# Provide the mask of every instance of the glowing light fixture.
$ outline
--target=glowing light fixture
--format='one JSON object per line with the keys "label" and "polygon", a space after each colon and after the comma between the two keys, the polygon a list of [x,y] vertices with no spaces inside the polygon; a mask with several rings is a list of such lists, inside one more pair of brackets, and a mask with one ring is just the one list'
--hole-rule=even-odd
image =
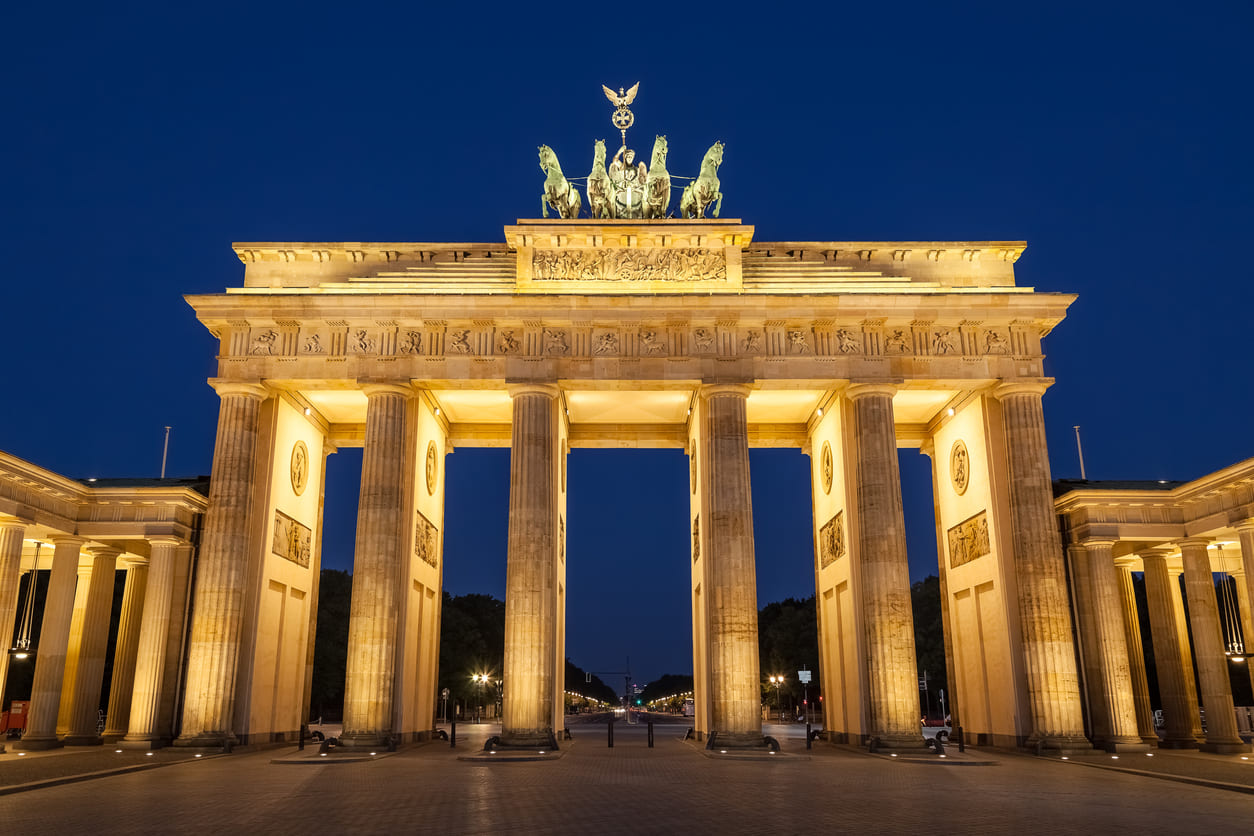
{"label": "glowing light fixture", "polygon": [[[1222,594],[1220,604],[1223,611],[1223,631],[1225,638],[1225,655],[1229,660],[1242,664],[1245,660],[1244,644],[1235,592],[1235,580],[1226,572],[1221,575],[1220,589]],[[1220,565],[1223,565],[1223,546],[1219,543],[1216,547]]]}
{"label": "glowing light fixture", "polygon": [[18,637],[13,647],[8,652],[13,659],[20,661],[28,658],[35,653],[35,649],[32,645],[32,636],[34,613],[34,603],[38,574],[40,550],[43,544],[36,539],[34,564],[30,574]]}
{"label": "glowing light fixture", "polygon": [[955,410],[951,407],[947,409],[947,414],[950,418],[951,417],[955,414]]}

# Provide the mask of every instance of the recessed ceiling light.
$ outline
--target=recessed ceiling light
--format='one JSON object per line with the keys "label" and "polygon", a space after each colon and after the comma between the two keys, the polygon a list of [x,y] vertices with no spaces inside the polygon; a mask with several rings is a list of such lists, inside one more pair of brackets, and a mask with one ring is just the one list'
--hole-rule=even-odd
{"label": "recessed ceiling light", "polygon": [[947,411],[947,415],[952,417],[955,413],[955,411],[951,406]]}

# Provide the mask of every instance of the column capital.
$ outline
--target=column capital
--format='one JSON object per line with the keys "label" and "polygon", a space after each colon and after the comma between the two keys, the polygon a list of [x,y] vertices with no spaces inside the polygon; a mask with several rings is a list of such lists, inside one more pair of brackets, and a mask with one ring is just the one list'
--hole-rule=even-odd
{"label": "column capital", "polygon": [[76,545],[81,548],[86,542],[85,538],[72,535],[55,534],[45,539],[56,548],[64,546],[72,546]]}
{"label": "column capital", "polygon": [[1204,550],[1208,547],[1211,542],[1211,538],[1201,537],[1188,537],[1175,541],[1174,545],[1179,548],[1182,552],[1187,548],[1200,548]]}
{"label": "column capital", "polygon": [[928,437],[920,444],[919,449],[920,453],[927,456],[931,459],[935,460],[935,441],[934,437]]}
{"label": "column capital", "polygon": [[1238,532],[1254,532],[1254,517],[1236,522],[1232,524],[1233,528]]}
{"label": "column capital", "polygon": [[752,387],[743,383],[702,383],[699,392],[701,398],[706,400],[716,397],[734,397],[747,398],[752,391]]}
{"label": "column capital", "polygon": [[190,545],[188,541],[180,537],[165,535],[160,536],[153,536],[146,539],[150,546],[155,547],[159,546],[175,548]]}
{"label": "column capital", "polygon": [[1080,540],[1080,544],[1088,550],[1106,548],[1111,548],[1120,541],[1116,538],[1100,537],[1089,537]]}
{"label": "column capital", "polygon": [[1114,558],[1114,565],[1118,568],[1133,571],[1137,561],[1137,556],[1130,554]]}
{"label": "column capital", "polygon": [[561,395],[561,388],[556,383],[527,382],[507,383],[507,392],[512,399],[522,395],[540,395],[555,399]]}
{"label": "column capital", "polygon": [[208,382],[221,398],[230,395],[237,395],[249,397],[258,400],[263,400],[269,396],[269,390],[265,385],[258,382],[236,381],[219,378],[211,378]]}
{"label": "column capital", "polygon": [[98,545],[92,544],[85,549],[94,558],[106,558],[111,557],[116,558],[122,554],[123,550],[114,546],[106,545]]}
{"label": "column capital", "polygon": [[150,563],[150,557],[132,553],[127,553],[122,559],[123,566],[129,567],[137,567],[148,566]]}
{"label": "column capital", "polygon": [[411,383],[396,381],[370,381],[359,383],[359,388],[368,398],[374,395],[391,394],[407,397],[413,397],[416,393]]}
{"label": "column capital", "polygon": [[1007,397],[1015,395],[1034,395],[1041,396],[1055,381],[1051,378],[1004,382],[994,387],[991,393],[993,397],[999,401]]}
{"label": "column capital", "polygon": [[843,393],[847,399],[854,401],[862,397],[877,395],[893,397],[899,389],[895,384],[887,383],[855,383],[846,388]]}
{"label": "column capital", "polygon": [[20,532],[24,533],[25,529],[33,524],[33,520],[27,520],[17,517],[0,517],[0,530],[16,529]]}

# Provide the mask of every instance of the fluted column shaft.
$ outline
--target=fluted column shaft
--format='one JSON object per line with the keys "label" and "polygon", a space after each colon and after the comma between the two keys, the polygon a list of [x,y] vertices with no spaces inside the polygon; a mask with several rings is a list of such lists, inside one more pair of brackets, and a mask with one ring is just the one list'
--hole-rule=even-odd
{"label": "fluted column shaft", "polygon": [[856,495],[859,564],[861,575],[870,711],[870,733],[887,748],[921,747],[923,743],[919,722],[919,696],[903,507],[894,420],[892,386],[855,385],[846,392],[852,404],[854,441],[856,448]]}
{"label": "fluted column shaft", "polygon": [[557,586],[558,524],[559,388],[551,385],[518,385],[511,387],[512,411],[504,663],[504,686],[501,739],[508,746],[555,746],[554,721]]}
{"label": "fluted column shaft", "polygon": [[92,569],[92,563],[80,563],[77,568],[73,609],[66,652],[57,725],[57,736],[63,738],[69,734],[70,729],[78,665],[84,633],[83,629]]}
{"label": "fluted column shaft", "polygon": [[79,553],[84,540],[71,537],[55,537],[54,551],[40,634],[26,731],[17,747],[24,749],[47,749],[61,745],[56,737],[56,727],[74,599]]}
{"label": "fluted column shaft", "polygon": [[1055,518],[1041,397],[1045,388],[1039,384],[1003,384],[994,392],[1002,407],[1010,485],[1010,509],[1014,566],[1032,729],[1026,743],[1049,749],[1088,745],[1084,738],[1079,686],[1067,600],[1061,548]]}
{"label": "fluted column shaft", "polygon": [[1067,555],[1070,562],[1074,584],[1075,613],[1078,626],[1077,632],[1082,652],[1081,667],[1089,709],[1090,735],[1095,745],[1103,745],[1109,734],[1109,721],[1103,685],[1103,672],[1100,661],[1101,657],[1099,634],[1095,619],[1091,574],[1091,559],[1087,548],[1079,543],[1070,543],[1067,548]]}
{"label": "fluted column shaft", "polygon": [[408,385],[374,384],[362,387],[368,399],[365,443],[356,535],[345,691],[343,745],[367,747],[382,744],[393,731],[392,708],[394,696],[398,614],[402,604],[402,569],[407,565],[404,553],[404,503],[407,463],[404,453],[407,410],[415,392]]}
{"label": "fluted column shaft", "polygon": [[1131,566],[1127,563],[1116,562],[1116,568],[1122,612],[1138,734],[1144,743],[1156,745],[1158,741],[1150,700],[1142,639]]}
{"label": "fluted column shaft", "polygon": [[1088,553],[1093,612],[1093,623],[1096,633],[1101,692],[1105,716],[1104,737],[1101,742],[1108,751],[1130,751],[1143,749],[1143,745],[1138,732],[1136,708],[1133,696],[1133,683],[1129,663],[1128,647],[1120,599],[1119,581],[1112,553],[1113,540],[1087,540],[1083,547]]}
{"label": "fluted column shaft", "polygon": [[139,640],[148,575],[148,558],[133,558],[127,568],[121,613],[114,653],[110,692],[103,738],[107,740],[115,740],[125,735],[129,725]]}
{"label": "fluted column shaft", "polygon": [[95,745],[101,742],[97,729],[117,560],[120,550],[112,548],[89,549],[92,556],[92,569],[84,615],[82,640],[80,644],[70,714],[69,730],[64,741],[66,745]]}
{"label": "fluted column shaft", "polygon": [[179,539],[151,540],[151,555],[144,597],[141,623],[136,652],[132,691],[126,737],[118,744],[125,748],[152,748],[160,744],[162,736],[158,728],[162,697],[161,686],[164,674],[174,579],[175,552],[183,543]]}
{"label": "fluted column shaft", "polygon": [[197,571],[181,733],[176,745],[211,746],[234,740],[233,723],[235,689],[249,560],[250,522],[252,518],[260,408],[266,390],[253,384],[219,384],[220,406],[208,505]]}
{"label": "fluted column shaft", "polygon": [[[21,560],[26,524],[16,521],[0,521],[0,652],[4,652],[13,646],[13,631],[17,616],[21,577]],[[10,657],[0,658],[0,698],[4,696]],[[6,705],[0,710],[8,710]]]}
{"label": "fluted column shaft", "polygon": [[701,436],[705,465],[705,502],[708,509],[707,554],[709,664],[711,700],[711,729],[719,746],[762,746],[760,683],[754,542],[746,407],[749,388],[742,385],[708,385],[701,389],[703,429]]}
{"label": "fluted column shaft", "polygon": [[1242,615],[1241,619],[1244,647],[1247,657],[1247,672],[1254,686],[1254,661],[1249,658],[1249,654],[1254,654],[1254,611],[1250,610],[1254,602],[1254,519],[1238,522],[1235,527],[1239,537],[1242,562],[1243,576],[1235,579],[1241,594],[1239,598]]}
{"label": "fluted column shaft", "polygon": [[1191,538],[1180,542],[1184,568],[1185,586],[1202,702],[1207,711],[1206,741],[1201,748],[1206,751],[1223,752],[1247,751],[1250,747],[1241,740],[1237,732],[1233,701],[1214,586],[1206,539]]}
{"label": "fluted column shaft", "polygon": [[1142,554],[1152,642],[1164,720],[1164,738],[1161,745],[1165,748],[1195,748],[1197,744],[1192,731],[1192,717],[1196,712],[1195,702],[1190,699],[1185,679],[1193,677],[1191,669],[1186,669],[1181,652],[1176,612],[1171,586],[1175,581],[1168,570],[1165,556],[1158,554]]}

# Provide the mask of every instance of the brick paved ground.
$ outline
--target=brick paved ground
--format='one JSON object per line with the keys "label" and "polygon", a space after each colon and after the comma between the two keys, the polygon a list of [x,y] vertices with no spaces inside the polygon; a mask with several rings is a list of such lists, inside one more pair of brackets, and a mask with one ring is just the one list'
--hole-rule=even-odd
{"label": "brick paved ground", "polygon": [[[824,745],[806,753],[802,740],[786,739],[785,757],[773,762],[712,760],[690,743],[680,742],[676,728],[658,727],[656,749],[646,748],[643,728],[616,727],[616,748],[605,748],[605,727],[578,729],[576,742],[558,762],[481,764],[457,760],[492,728],[459,727],[459,746],[433,745],[409,748],[371,762],[306,765],[274,764],[272,760],[292,750],[241,753],[0,797],[0,831],[7,833],[397,833],[483,834],[515,832],[564,834],[713,832],[718,834],[880,832],[915,833],[1076,833],[1083,832],[1188,833],[1247,832],[1254,808],[1252,795],[1091,768],[1076,763],[983,752],[978,757],[996,765],[974,766],[905,763]],[[1221,763],[1229,777],[1241,775],[1242,761]],[[1161,755],[1145,761],[1167,764],[1171,756]],[[3,755],[0,770],[12,759]]]}

